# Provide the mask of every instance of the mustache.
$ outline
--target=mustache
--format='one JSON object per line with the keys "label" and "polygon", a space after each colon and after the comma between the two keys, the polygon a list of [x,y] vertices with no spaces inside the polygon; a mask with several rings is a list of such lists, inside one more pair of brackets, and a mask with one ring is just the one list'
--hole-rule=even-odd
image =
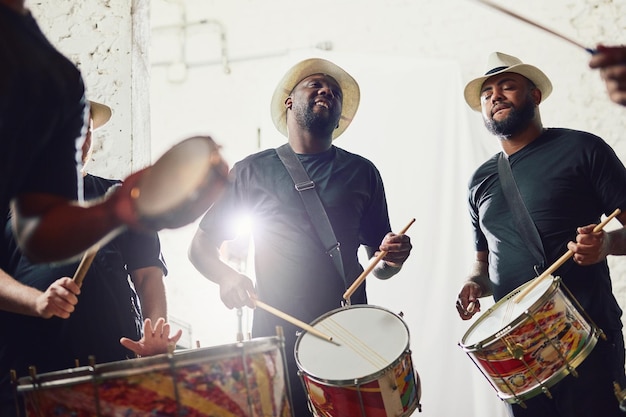
{"label": "mustache", "polygon": [[512,104],[508,103],[502,103],[495,106],[491,109],[491,116],[492,116],[499,111],[503,109],[511,108],[515,108],[514,107]]}

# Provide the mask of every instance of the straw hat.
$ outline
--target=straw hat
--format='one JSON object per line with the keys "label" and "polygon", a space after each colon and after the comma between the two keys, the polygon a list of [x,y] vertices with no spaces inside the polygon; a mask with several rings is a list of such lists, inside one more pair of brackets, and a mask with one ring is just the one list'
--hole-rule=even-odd
{"label": "straw hat", "polygon": [[112,111],[110,107],[100,103],[95,102],[90,100],[90,111],[91,117],[93,121],[93,128],[94,130],[99,128],[106,124],[110,119],[112,115]]}
{"label": "straw hat", "polygon": [[354,117],[359,105],[360,95],[360,90],[358,84],[351,75],[341,68],[330,61],[318,58],[312,58],[301,61],[291,68],[284,76],[276,88],[272,97],[271,104],[271,116],[274,124],[280,133],[288,137],[286,118],[286,112],[285,101],[292,91],[295,86],[301,81],[309,76],[316,74],[326,74],[334,78],[338,83],[343,93],[342,112],[338,126],[333,133],[333,139],[341,135],[351,122]]}
{"label": "straw hat", "polygon": [[481,111],[480,93],[483,83],[490,77],[506,72],[516,73],[521,75],[532,81],[542,94],[542,100],[546,99],[552,91],[552,84],[546,75],[539,69],[531,65],[525,64],[518,58],[499,52],[494,52],[488,57],[487,70],[484,76],[479,77],[469,82],[466,86],[464,92],[464,96],[466,101],[471,108],[476,111]]}

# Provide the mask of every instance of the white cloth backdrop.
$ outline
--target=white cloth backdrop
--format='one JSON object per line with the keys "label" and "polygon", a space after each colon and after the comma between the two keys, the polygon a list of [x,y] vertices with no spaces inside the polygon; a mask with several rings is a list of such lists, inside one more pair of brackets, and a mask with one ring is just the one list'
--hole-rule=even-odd
{"label": "white cloth backdrop", "polygon": [[[153,69],[153,124],[154,140],[180,138],[180,125],[201,131],[202,122],[210,125],[217,141],[224,145],[223,152],[232,162],[255,150],[235,141],[247,123],[264,133],[258,141],[260,148],[274,147],[285,141],[271,125],[268,109],[269,99],[276,82],[291,65],[301,59],[313,56],[328,58],[348,70],[360,82],[362,96],[360,109],[352,126],[337,140],[336,145],[369,158],[380,170],[386,185],[392,228],[397,232],[413,218],[417,220],[409,231],[414,250],[400,274],[388,281],[380,281],[370,275],[367,280],[370,303],[403,314],[410,332],[410,345],[413,360],[421,379],[423,413],[417,415],[428,417],[477,416],[484,417],[504,417],[504,406],[491,386],[457,344],[471,323],[459,320],[454,307],[456,296],[473,260],[473,249],[465,198],[467,181],[473,169],[493,151],[487,133],[480,127],[480,116],[470,111],[462,100],[462,82],[456,63],[451,61],[425,61],[409,57],[389,56],[361,56],[302,51],[301,53],[259,62],[242,64],[229,75],[218,73],[201,77],[191,74],[186,84],[156,84],[164,75]],[[217,286],[201,279],[186,259],[186,252],[195,224],[187,228],[162,232],[164,251],[170,270],[168,282],[171,315],[191,325],[193,338],[203,340],[202,346],[235,342],[235,313],[225,309],[219,300]],[[229,99],[203,100],[201,106],[194,106],[193,94],[209,91],[213,97],[219,97],[222,86],[224,97],[246,97],[235,106],[228,106]],[[255,107],[254,111],[240,111],[244,105]],[[154,147],[160,151],[169,145],[156,143]],[[249,312],[245,311],[245,324],[249,324]]]}
{"label": "white cloth backdrop", "polygon": [[403,313],[411,335],[410,345],[414,362],[421,379],[423,417],[476,416],[495,417],[505,415],[504,407],[491,386],[457,344],[471,323],[460,320],[454,307],[456,296],[474,258],[466,201],[466,185],[472,170],[487,156],[481,141],[471,134],[473,124],[481,116],[470,111],[462,99],[462,82],[455,62],[429,61],[395,57],[362,57],[349,65],[362,88],[363,99],[358,118],[337,144],[372,159],[379,168],[386,184],[392,227],[397,232],[413,217],[417,220],[408,232],[413,244],[412,254],[400,274],[385,282],[370,276],[367,281],[370,303]]}

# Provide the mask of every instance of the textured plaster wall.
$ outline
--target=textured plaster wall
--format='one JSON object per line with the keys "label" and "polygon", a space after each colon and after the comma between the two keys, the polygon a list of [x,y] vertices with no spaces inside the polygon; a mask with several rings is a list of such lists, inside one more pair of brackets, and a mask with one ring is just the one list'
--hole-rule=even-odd
{"label": "textured plaster wall", "polygon": [[148,67],[146,50],[149,40],[148,0],[101,0],[87,1],[55,0],[44,2],[26,2],[50,41],[54,45],[81,69],[83,74],[89,99],[105,103],[113,108],[113,116],[109,124],[95,134],[93,159],[88,169],[96,174],[104,176],[123,177],[143,166],[149,161],[150,141]]}

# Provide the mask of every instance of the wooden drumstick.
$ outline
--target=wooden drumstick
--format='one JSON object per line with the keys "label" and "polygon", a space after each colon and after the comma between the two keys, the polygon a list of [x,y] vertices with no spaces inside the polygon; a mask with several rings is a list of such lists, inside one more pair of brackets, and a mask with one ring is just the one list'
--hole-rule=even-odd
{"label": "wooden drumstick", "polygon": [[334,342],[332,337],[325,334],[316,329],[308,324],[301,321],[263,302],[256,299],[253,299],[257,307],[259,307],[303,329],[311,333],[316,336],[333,343],[339,345],[337,342]]}
{"label": "wooden drumstick", "polygon": [[99,249],[99,245],[95,245],[90,248],[84,253],[82,258],[73,277],[73,279],[79,287],[81,286],[85,276],[95,256]]}
{"label": "wooden drumstick", "polygon": [[[513,301],[517,303],[529,293],[544,279],[549,276],[564,263],[571,257],[573,256],[573,252],[569,250],[564,254],[540,275],[530,284],[514,297]],[[609,222],[615,217],[621,213],[621,210],[618,208],[610,215],[593,229],[594,233],[601,231],[604,227]]]}
{"label": "wooden drumstick", "polygon": [[[344,300],[349,300],[350,297],[367,276],[374,268],[383,257],[387,255],[388,251],[381,251],[377,256],[373,258],[369,265],[361,274],[352,284],[346,291],[343,295]],[[397,235],[402,235],[406,233],[406,232],[415,221],[414,217]]]}

